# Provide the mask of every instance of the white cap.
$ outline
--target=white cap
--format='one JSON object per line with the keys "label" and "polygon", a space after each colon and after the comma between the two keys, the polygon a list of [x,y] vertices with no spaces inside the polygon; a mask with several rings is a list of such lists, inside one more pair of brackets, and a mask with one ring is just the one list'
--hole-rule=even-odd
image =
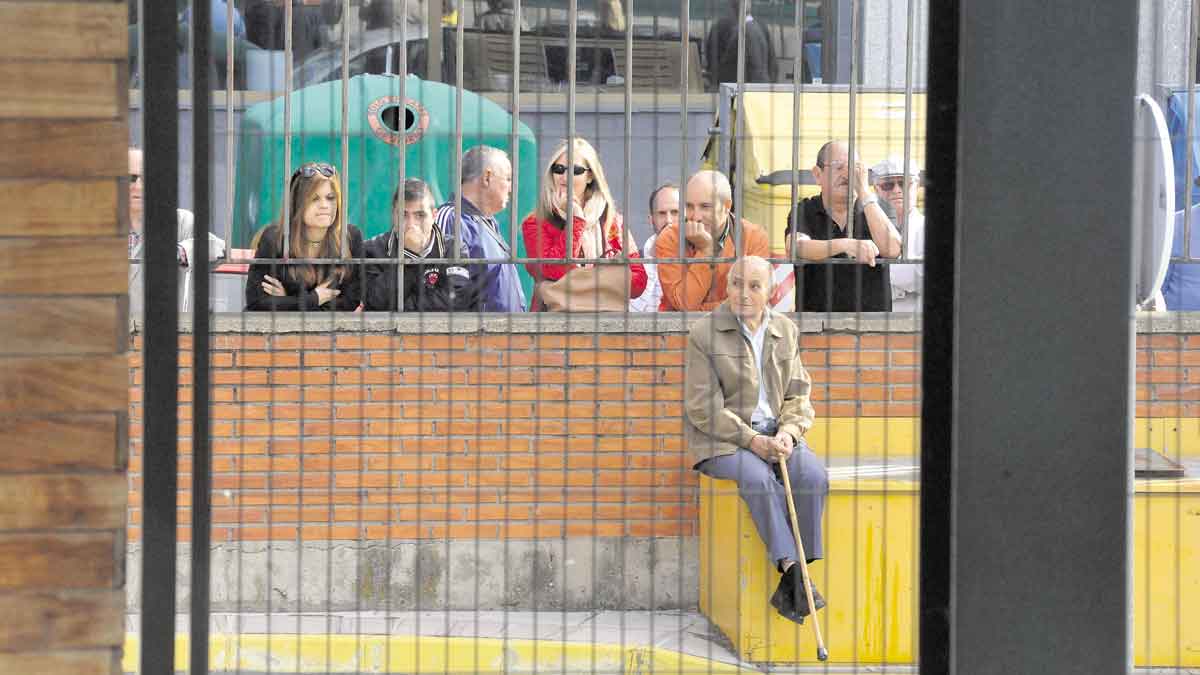
{"label": "white cap", "polygon": [[[892,156],[875,165],[870,170],[871,177],[873,181],[888,176],[899,176],[905,174],[902,169],[903,163],[902,159],[896,156]],[[920,174],[920,170],[918,166],[911,158],[908,163],[908,175],[912,178],[919,178]]]}

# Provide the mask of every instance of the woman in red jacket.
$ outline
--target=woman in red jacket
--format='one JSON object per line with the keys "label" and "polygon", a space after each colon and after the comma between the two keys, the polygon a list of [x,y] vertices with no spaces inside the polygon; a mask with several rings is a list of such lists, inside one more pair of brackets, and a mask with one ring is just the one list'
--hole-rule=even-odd
{"label": "woman in red jacket", "polygon": [[[559,145],[545,171],[537,207],[522,223],[525,250],[530,258],[566,258],[581,259],[618,258],[627,254],[630,259],[640,258],[637,247],[623,226],[623,220],[616,207],[596,151],[586,140],[574,139],[573,166],[567,166],[567,141]],[[574,267],[587,264],[555,264],[527,263],[526,268],[536,282],[558,280]],[[646,286],[647,278],[644,266],[630,261],[630,298],[640,297]],[[572,251],[567,251],[566,215],[568,199],[572,202]]]}

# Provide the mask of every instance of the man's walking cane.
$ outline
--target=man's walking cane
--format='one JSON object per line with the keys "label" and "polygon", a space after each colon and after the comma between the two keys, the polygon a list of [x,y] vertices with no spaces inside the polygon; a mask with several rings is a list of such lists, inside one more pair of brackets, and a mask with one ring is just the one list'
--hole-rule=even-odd
{"label": "man's walking cane", "polygon": [[811,624],[817,646],[817,657],[819,661],[826,661],[828,657],[828,652],[824,645],[817,616],[807,564],[807,558],[799,532],[798,523],[786,460],[781,458],[780,462],[783,481],[792,530],[798,551],[799,559],[796,564],[800,566],[804,590],[811,616]]}

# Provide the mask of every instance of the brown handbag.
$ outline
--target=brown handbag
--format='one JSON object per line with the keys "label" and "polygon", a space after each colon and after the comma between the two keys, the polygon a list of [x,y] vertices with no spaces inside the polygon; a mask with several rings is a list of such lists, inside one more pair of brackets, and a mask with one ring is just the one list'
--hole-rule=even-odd
{"label": "brown handbag", "polygon": [[630,274],[628,264],[604,264],[573,268],[557,281],[543,281],[536,284],[534,293],[538,311],[554,311],[577,312],[585,311],[602,312],[612,311],[621,312],[627,309],[630,292]]}
{"label": "brown handbag", "polygon": [[[600,264],[583,267],[574,267],[558,280],[537,282],[534,289],[534,311],[595,312],[623,312],[627,310],[631,291],[631,278],[629,264]],[[626,250],[637,251],[636,246],[628,232],[622,226],[621,237]],[[610,248],[604,256],[612,258],[620,257],[620,252]]]}

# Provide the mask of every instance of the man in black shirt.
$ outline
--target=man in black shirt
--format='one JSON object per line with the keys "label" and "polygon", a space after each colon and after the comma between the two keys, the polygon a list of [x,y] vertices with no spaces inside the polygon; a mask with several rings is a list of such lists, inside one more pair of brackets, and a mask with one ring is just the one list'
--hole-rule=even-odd
{"label": "man in black shirt", "polygon": [[[866,169],[860,161],[850,162],[846,142],[831,141],[820,148],[812,173],[822,193],[800,201],[788,218],[786,243],[791,256],[801,262],[795,266],[796,307],[801,311],[864,312],[891,312],[891,285],[887,266],[879,258],[895,258],[901,254],[901,237],[893,222],[894,214],[889,203],[880,201],[869,189]],[[854,263],[833,263],[831,259],[853,259]]]}

